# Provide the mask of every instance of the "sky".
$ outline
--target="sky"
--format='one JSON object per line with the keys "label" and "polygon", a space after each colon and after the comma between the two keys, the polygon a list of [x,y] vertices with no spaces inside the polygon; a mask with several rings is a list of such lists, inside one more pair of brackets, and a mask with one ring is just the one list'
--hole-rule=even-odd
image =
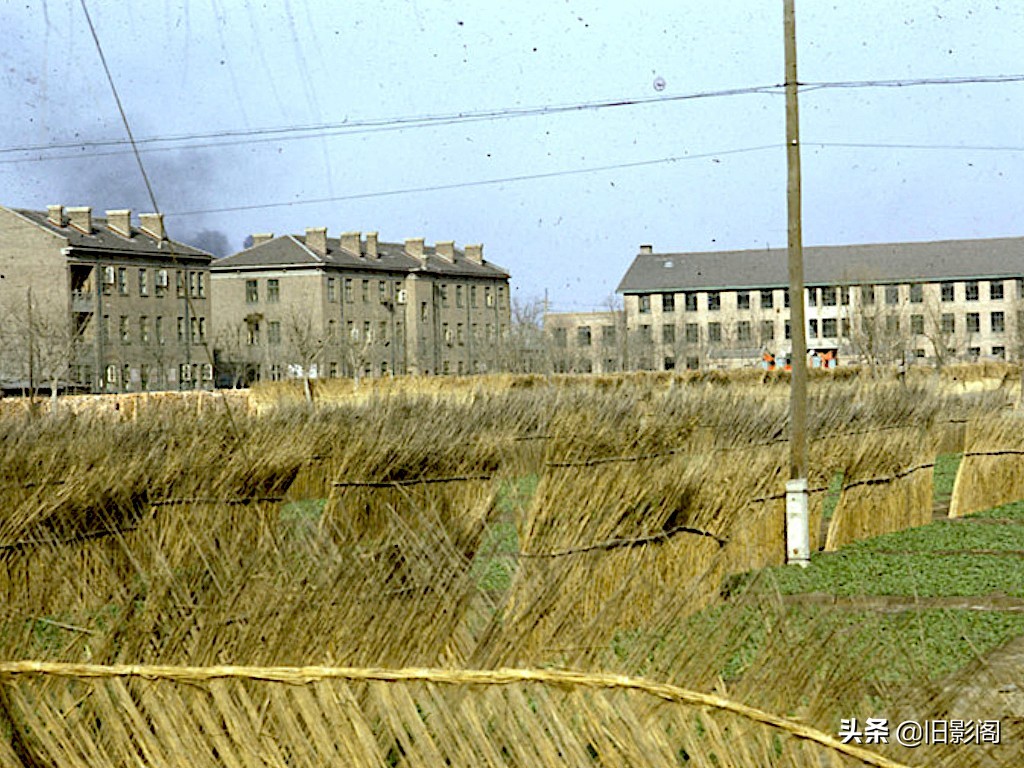
{"label": "sky", "polygon": [[[551,311],[604,309],[641,243],[669,253],[786,246],[786,163],[782,0],[656,0],[644,3],[531,0],[505,5],[454,0],[156,0],[139,4],[84,0],[169,236],[224,254],[240,250],[251,232],[297,233],[322,225],[330,231],[378,231],[385,242],[415,237],[484,244],[484,256],[511,272],[514,298],[524,303],[547,297]],[[907,81],[1024,75],[1024,4],[1018,1],[796,0],[802,153],[804,243],[814,245],[1024,235],[1024,81],[912,85]],[[41,209],[55,203],[149,212],[153,207],[80,0],[0,0],[5,43],[0,53],[0,205]]]}

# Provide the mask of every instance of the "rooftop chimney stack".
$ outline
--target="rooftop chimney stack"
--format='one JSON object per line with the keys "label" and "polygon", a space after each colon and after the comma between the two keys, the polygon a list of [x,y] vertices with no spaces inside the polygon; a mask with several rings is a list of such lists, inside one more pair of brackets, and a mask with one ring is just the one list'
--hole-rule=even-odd
{"label": "rooftop chimney stack", "polygon": [[378,232],[370,232],[366,234],[366,257],[370,259],[379,259],[378,244]]}
{"label": "rooftop chimney stack", "polygon": [[348,232],[343,232],[340,237],[340,245],[342,250],[351,255],[358,257],[362,256],[361,247],[361,233],[357,231],[350,231]]}
{"label": "rooftop chimney stack", "polygon": [[84,233],[88,234],[92,234],[92,228],[91,207],[68,207],[66,210],[69,224]]}
{"label": "rooftop chimney stack", "polygon": [[318,255],[323,256],[327,254],[327,227],[314,227],[306,229],[305,243],[308,248]]}
{"label": "rooftop chimney stack", "polygon": [[64,207],[61,205],[47,205],[48,219],[50,223],[56,226],[62,227],[66,225],[66,223],[64,212]]}
{"label": "rooftop chimney stack", "polygon": [[455,259],[455,246],[454,241],[438,241],[435,245],[435,253],[449,263],[454,263]]}
{"label": "rooftop chimney stack", "polygon": [[422,264],[426,264],[426,258],[424,254],[424,238],[412,238],[405,240],[405,252],[410,256],[419,260]]}
{"label": "rooftop chimney stack", "polygon": [[464,246],[464,251],[467,261],[480,265],[483,264],[483,244],[472,244]]}
{"label": "rooftop chimney stack", "polygon": [[139,215],[140,229],[148,235],[158,241],[162,241],[166,239],[166,235],[162,213],[142,213]]}
{"label": "rooftop chimney stack", "polygon": [[653,245],[649,244],[643,244],[639,247],[641,255],[651,255],[653,252]]}
{"label": "rooftop chimney stack", "polygon": [[131,209],[120,209],[118,210],[106,210],[108,228],[120,235],[127,238],[131,237]]}
{"label": "rooftop chimney stack", "polygon": [[270,233],[254,233],[251,235],[252,241],[252,248],[266,243],[274,239],[274,235],[271,231]]}

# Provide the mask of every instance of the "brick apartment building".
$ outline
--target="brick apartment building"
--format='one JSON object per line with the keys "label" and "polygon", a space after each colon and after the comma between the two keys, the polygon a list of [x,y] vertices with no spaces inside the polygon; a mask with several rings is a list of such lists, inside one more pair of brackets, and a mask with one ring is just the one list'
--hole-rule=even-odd
{"label": "brick apartment building", "polygon": [[496,370],[501,361],[502,343],[510,323],[508,272],[484,259],[482,245],[468,245],[460,250],[450,241],[427,246],[422,239],[408,239],[402,244],[379,242],[376,233],[343,232],[338,238],[328,237],[326,228],[308,228],[304,235],[254,234],[252,247],[215,262],[211,268],[215,346],[221,379],[232,377],[239,382],[295,376],[328,377],[403,374],[465,374]]}
{"label": "brick apartment building", "polygon": [[94,217],[90,208],[51,205],[46,212],[0,207],[0,379],[7,388],[45,384],[72,385],[98,392],[115,392],[207,387],[213,384],[212,367],[204,347],[210,331],[209,269],[211,254],[167,238],[161,214],[143,213],[135,227],[130,210],[109,210],[105,218]]}

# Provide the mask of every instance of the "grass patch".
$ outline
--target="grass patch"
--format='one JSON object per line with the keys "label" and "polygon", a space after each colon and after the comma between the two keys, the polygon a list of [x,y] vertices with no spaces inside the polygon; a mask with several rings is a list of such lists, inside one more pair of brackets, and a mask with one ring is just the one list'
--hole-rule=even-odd
{"label": "grass patch", "polygon": [[823,500],[822,507],[822,517],[827,520],[831,519],[838,504],[840,498],[844,476],[843,472],[836,472],[831,478],[828,489]]}
{"label": "grass patch", "polygon": [[962,453],[948,453],[938,455],[935,460],[935,466],[933,472],[933,503],[937,506],[948,508],[951,500],[956,477],[962,458]]}
{"label": "grass patch", "polygon": [[[1018,520],[1024,523],[1024,500],[1009,503],[971,516],[974,517],[992,519],[1007,519]],[[1007,531],[1004,529],[1003,533],[1006,535]]]}

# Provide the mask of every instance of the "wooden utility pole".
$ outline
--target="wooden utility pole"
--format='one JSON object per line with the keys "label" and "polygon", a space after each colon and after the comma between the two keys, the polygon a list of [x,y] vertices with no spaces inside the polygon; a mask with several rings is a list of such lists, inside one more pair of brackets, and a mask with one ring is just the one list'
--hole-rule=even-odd
{"label": "wooden utility pole", "polygon": [[784,0],[785,68],[786,129],[788,181],[787,188],[788,228],[788,261],[791,331],[792,338],[790,416],[791,431],[790,442],[790,479],[807,478],[807,403],[806,328],[803,296],[804,292],[801,205],[801,182],[795,18],[794,0]]}
{"label": "wooden utility pole", "polygon": [[810,562],[810,545],[808,508],[807,433],[807,362],[802,243],[800,157],[795,19],[794,0],[784,0],[785,70],[787,156],[788,262],[791,328],[790,479],[786,485],[786,562],[806,568]]}

